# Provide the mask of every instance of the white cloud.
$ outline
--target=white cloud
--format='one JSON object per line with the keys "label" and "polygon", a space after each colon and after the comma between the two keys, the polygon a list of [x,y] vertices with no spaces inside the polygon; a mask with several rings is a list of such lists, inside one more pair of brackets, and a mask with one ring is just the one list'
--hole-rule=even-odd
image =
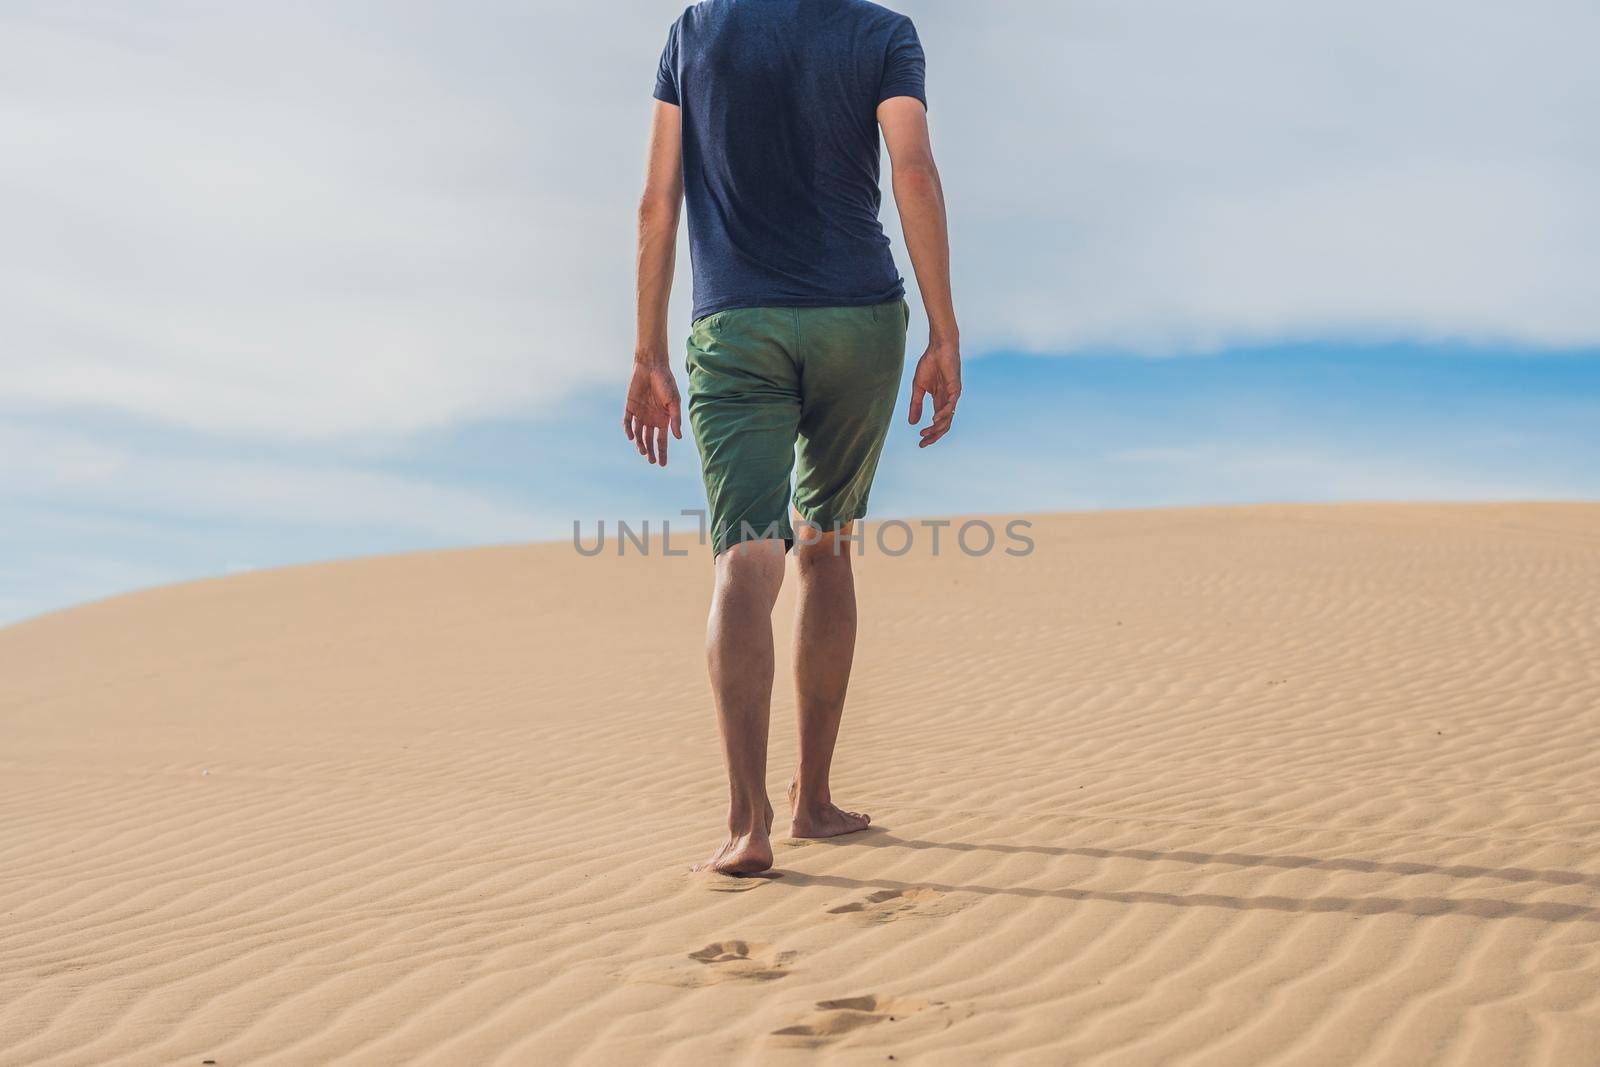
{"label": "white cloud", "polygon": [[514,14],[501,10],[363,8],[353,5],[162,5],[11,8],[0,24],[0,59],[10,87],[0,115],[9,149],[1,183],[0,402],[31,409],[93,407],[221,433],[310,436],[403,431],[555,403],[577,386],[614,377],[631,357],[628,242],[655,45],[671,17],[655,4],[629,48],[598,55],[555,45],[580,36],[594,46],[601,9]]}
{"label": "white cloud", "polygon": [[1600,261],[1600,214],[1589,191],[1600,178],[1600,150],[1590,118],[1600,103],[1588,45],[1600,31],[1600,10],[1589,4],[1551,0],[1512,7],[1410,0],[1312,5],[1233,0],[1202,4],[1082,0],[1048,7],[989,4],[968,28],[929,19],[924,34],[949,86],[935,96],[936,132],[956,209],[982,214],[958,231],[960,279],[968,325],[982,337],[1037,349],[1097,346],[1169,352],[1316,335],[1499,339],[1540,347],[1600,343],[1600,304],[1588,295]]}
{"label": "white cloud", "polygon": [[555,532],[549,519],[486,494],[383,471],[329,462],[294,462],[205,457],[146,450],[78,434],[0,427],[0,499],[70,507],[92,501],[93,507],[117,513],[157,516],[171,526],[204,519],[305,528],[371,527],[410,537],[474,543],[522,541]]}
{"label": "white cloud", "polygon": [[[631,223],[655,54],[680,4],[671,0],[545,6],[169,3],[10,3],[0,21],[6,163],[0,187],[0,406],[24,410],[107,410],[226,435],[318,437],[389,434],[554,405],[580,387],[620,379],[631,351]],[[928,46],[934,130],[954,214],[957,288],[968,346],[1184,352],[1243,342],[1329,334],[1500,339],[1530,345],[1600,345],[1600,304],[1589,293],[1600,268],[1600,146],[1593,133],[1600,86],[1590,73],[1600,9],[1579,0],[1542,0],[1514,6],[1395,0],[1309,5],[1250,0],[1059,0],[981,4],[906,0]]]}

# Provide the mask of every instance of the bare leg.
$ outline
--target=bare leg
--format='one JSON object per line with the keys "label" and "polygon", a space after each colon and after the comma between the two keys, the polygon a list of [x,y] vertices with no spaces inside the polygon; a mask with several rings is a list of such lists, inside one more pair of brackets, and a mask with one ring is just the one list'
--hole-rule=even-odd
{"label": "bare leg", "polygon": [[800,581],[795,632],[794,669],[798,707],[799,769],[789,788],[793,837],[831,837],[864,829],[871,820],[866,815],[841,809],[832,803],[829,776],[852,664],[856,633],[856,607],[849,543],[836,544],[834,535],[819,536],[815,528],[797,522],[796,566]]}
{"label": "bare leg", "polygon": [[695,869],[731,874],[752,874],[772,867],[772,854],[769,835],[773,815],[765,785],[768,732],[774,660],[771,614],[784,574],[784,543],[780,540],[754,540],[737,544],[716,558],[716,583],[707,633],[707,658],[730,784],[727,838],[706,862]]}

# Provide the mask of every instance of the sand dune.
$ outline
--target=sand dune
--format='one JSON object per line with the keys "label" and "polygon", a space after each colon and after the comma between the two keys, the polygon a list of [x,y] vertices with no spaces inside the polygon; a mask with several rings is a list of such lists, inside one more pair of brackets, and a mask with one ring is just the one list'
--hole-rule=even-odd
{"label": "sand dune", "polygon": [[[0,1064],[781,1063],[795,1061],[1062,1064],[1600,1064],[1600,505],[1521,505],[1275,507],[1038,517],[1035,554],[862,559],[864,634],[835,778],[838,797],[875,815],[875,832],[836,842],[778,843],[776,877],[735,880],[686,873],[714,844],[724,790],[699,652],[710,577],[702,549],[684,558],[580,558],[569,544],[427,554],[256,573],[139,593],[0,629]],[[772,785],[779,795],[793,758],[788,679],[776,695]]]}

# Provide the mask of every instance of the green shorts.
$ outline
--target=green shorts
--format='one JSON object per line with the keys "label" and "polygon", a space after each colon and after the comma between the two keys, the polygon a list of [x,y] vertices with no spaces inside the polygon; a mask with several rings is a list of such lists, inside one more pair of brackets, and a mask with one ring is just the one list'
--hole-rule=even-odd
{"label": "green shorts", "polygon": [[782,538],[791,545],[795,537],[790,518],[791,472],[795,472],[793,505],[804,520],[828,533],[863,516],[897,395],[904,358],[909,309],[904,299],[871,306],[806,308],[766,307],[730,309],[695,320],[688,344],[688,414],[702,460],[714,554],[750,538]]}

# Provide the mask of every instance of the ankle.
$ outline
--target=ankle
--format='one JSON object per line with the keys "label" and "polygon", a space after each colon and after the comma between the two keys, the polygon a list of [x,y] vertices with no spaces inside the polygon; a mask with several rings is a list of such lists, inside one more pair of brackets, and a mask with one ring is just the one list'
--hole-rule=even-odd
{"label": "ankle", "polygon": [[825,810],[831,806],[831,794],[829,786],[825,783],[818,785],[808,785],[797,782],[791,789],[790,798],[795,814],[817,813]]}
{"label": "ankle", "polygon": [[764,800],[759,799],[752,803],[737,803],[730,805],[727,824],[730,834],[737,836],[760,833],[764,836],[767,832],[767,823],[766,806]]}

